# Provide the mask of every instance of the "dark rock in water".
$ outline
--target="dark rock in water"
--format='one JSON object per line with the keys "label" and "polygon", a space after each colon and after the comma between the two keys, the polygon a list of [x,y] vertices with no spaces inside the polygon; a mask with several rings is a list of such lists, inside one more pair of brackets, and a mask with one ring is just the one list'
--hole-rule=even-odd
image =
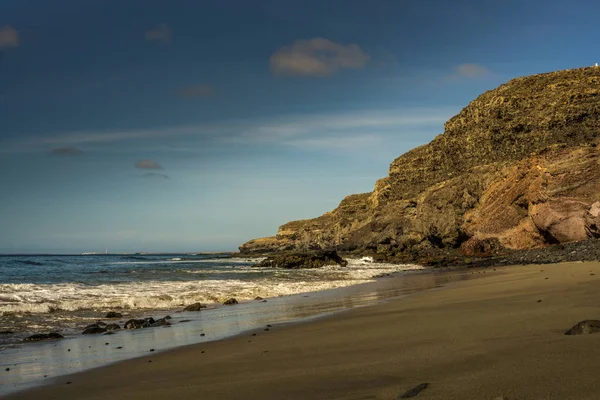
{"label": "dark rock in water", "polygon": [[258,296],[253,300],[258,300],[256,301],[260,300],[263,300],[263,298],[259,296]]}
{"label": "dark rock in water", "polygon": [[107,324],[101,321],[97,321],[95,324],[101,327],[105,327]]}
{"label": "dark rock in water", "polygon": [[333,251],[321,251],[309,253],[280,254],[269,257],[254,266],[259,267],[265,267],[291,269],[304,269],[319,268],[324,266],[337,264],[343,266],[347,266],[347,261],[338,255],[337,252],[332,250]]}
{"label": "dark rock in water", "polygon": [[130,319],[125,323],[123,328],[126,329],[138,329],[150,327],[151,323],[148,320],[144,319]]}
{"label": "dark rock in water", "polygon": [[578,323],[571,328],[565,332],[565,335],[572,335],[591,334],[600,332],[600,320],[585,320]]}
{"label": "dark rock in water", "polygon": [[11,331],[6,330],[8,331],[0,331],[0,335],[7,335],[15,333]]}
{"label": "dark rock in water", "polygon": [[105,318],[122,318],[123,315],[120,313],[112,311],[111,311],[106,314]]}
{"label": "dark rock in water", "polygon": [[189,322],[192,320],[186,319],[179,321],[181,323]]}
{"label": "dark rock in water", "polygon": [[167,317],[166,317],[156,320],[156,321],[149,326],[153,327],[162,326],[166,326],[171,325],[171,323],[167,321],[172,318],[169,317],[167,320]]}
{"label": "dark rock in water", "polygon": [[268,301],[266,299],[261,301],[262,303],[266,303]]}
{"label": "dark rock in water", "polygon": [[116,333],[113,331],[107,331],[107,332],[103,334],[105,335],[113,335]]}
{"label": "dark rock in water", "polygon": [[58,333],[52,332],[51,333],[45,334],[35,334],[23,339],[24,342],[36,341],[49,340],[56,339],[60,339],[64,338],[63,336]]}
{"label": "dark rock in water", "polygon": [[148,317],[143,319],[149,323],[149,324],[153,324],[157,321],[152,317]]}
{"label": "dark rock in water", "polygon": [[183,311],[199,311],[204,308],[208,308],[206,306],[200,303],[194,303],[185,307]]}
{"label": "dark rock in water", "polygon": [[108,330],[106,328],[102,327],[95,325],[97,326],[90,326],[85,329],[82,333],[83,334],[95,334],[104,333]]}
{"label": "dark rock in water", "polygon": [[119,330],[122,328],[118,325],[119,324],[113,323],[105,325],[105,329],[108,331]]}
{"label": "dark rock in water", "polygon": [[227,305],[233,305],[238,304],[238,302],[235,298],[231,298],[227,300],[222,304]]}
{"label": "dark rock in water", "polygon": [[422,383],[420,384],[405,392],[405,393],[398,397],[399,399],[410,398],[417,396],[418,394],[429,386],[429,383]]}

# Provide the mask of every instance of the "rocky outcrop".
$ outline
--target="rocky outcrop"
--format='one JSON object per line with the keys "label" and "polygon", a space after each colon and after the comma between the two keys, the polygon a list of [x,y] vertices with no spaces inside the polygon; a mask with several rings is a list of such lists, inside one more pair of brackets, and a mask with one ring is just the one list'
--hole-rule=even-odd
{"label": "rocky outcrop", "polygon": [[515,79],[481,95],[445,124],[444,131],[430,143],[413,149],[392,162],[388,176],[376,182],[373,192],[347,196],[335,210],[313,219],[291,222],[281,226],[276,236],[251,240],[240,247],[240,253],[297,252],[334,248],[340,251],[378,255],[391,259],[417,258],[448,251],[474,255],[489,255],[504,249],[524,249],[599,237],[600,215],[600,151],[597,146],[600,135],[600,68],[592,67],[541,74]]}
{"label": "rocky outcrop", "polygon": [[200,311],[205,308],[207,308],[207,306],[200,303],[194,303],[187,306],[182,310],[185,311]]}
{"label": "rocky outcrop", "polygon": [[337,265],[346,266],[347,262],[334,251],[319,251],[321,252],[303,253],[281,254],[269,257],[254,266],[259,267],[278,268],[291,269],[303,269],[320,268],[329,265]]}

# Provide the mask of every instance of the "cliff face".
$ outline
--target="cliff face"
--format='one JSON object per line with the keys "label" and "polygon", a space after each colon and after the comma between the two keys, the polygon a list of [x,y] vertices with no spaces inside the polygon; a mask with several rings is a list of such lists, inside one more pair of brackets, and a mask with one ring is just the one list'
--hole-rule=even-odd
{"label": "cliff face", "polygon": [[344,251],[375,252],[391,256],[406,254],[426,254],[437,249],[460,249],[468,254],[488,251],[492,248],[522,249],[600,236],[600,166],[600,151],[596,146],[600,138],[600,68],[594,67],[535,75],[516,79],[481,95],[445,124],[445,131],[428,144],[409,151],[392,162],[388,176],[376,182],[374,192],[347,196],[335,210],[313,219],[290,222],[280,227],[277,236],[252,240],[239,247],[242,253],[337,248]]}

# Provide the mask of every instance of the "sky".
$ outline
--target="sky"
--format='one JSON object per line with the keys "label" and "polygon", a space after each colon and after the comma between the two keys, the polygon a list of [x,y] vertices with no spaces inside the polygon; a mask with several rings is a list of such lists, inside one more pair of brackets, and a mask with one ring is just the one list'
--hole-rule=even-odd
{"label": "sky", "polygon": [[0,253],[158,252],[230,251],[251,238],[274,235],[281,224],[293,220],[315,217],[335,208],[346,195],[371,191],[395,158],[443,133],[443,123],[482,93],[518,76],[591,65],[600,61],[598,25],[600,2],[579,0],[523,1],[372,0],[304,1],[274,0],[112,0],[98,1],[62,0],[1,0],[0,5]]}

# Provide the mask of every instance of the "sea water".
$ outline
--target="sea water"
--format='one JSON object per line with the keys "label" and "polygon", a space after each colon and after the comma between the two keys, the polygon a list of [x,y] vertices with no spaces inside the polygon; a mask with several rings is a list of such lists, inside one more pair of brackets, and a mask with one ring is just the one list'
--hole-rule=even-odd
{"label": "sea water", "polygon": [[84,327],[102,318],[109,311],[118,311],[130,318],[171,313],[198,301],[212,308],[233,297],[241,302],[253,300],[257,297],[270,298],[343,287],[369,282],[379,276],[391,273],[421,269],[417,266],[374,263],[364,260],[351,260],[346,267],[332,266],[316,269],[290,270],[255,267],[257,259],[232,258],[224,255],[158,254],[110,255],[46,255],[0,256],[0,349],[17,345],[27,336],[37,333],[58,332],[67,337],[79,335]]}

